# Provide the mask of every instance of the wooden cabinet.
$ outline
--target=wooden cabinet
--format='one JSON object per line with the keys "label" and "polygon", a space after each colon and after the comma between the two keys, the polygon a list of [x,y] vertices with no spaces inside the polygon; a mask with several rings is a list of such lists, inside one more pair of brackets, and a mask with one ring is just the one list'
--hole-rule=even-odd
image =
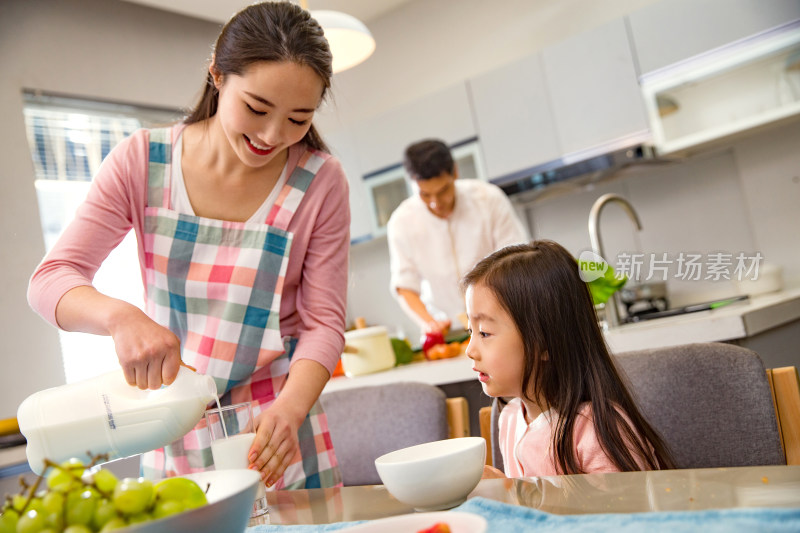
{"label": "wooden cabinet", "polygon": [[671,0],[663,0],[631,13],[628,18],[640,75],[669,65],[714,48],[757,33],[800,17],[800,0]]}
{"label": "wooden cabinet", "polygon": [[494,179],[526,168],[557,159],[561,154],[544,78],[540,54],[536,54],[471,79],[468,81],[478,133],[489,179]]}
{"label": "wooden cabinet", "polygon": [[542,52],[543,67],[559,141],[563,153],[570,154],[647,131],[648,124],[624,20],[618,19],[545,48]]}
{"label": "wooden cabinet", "polygon": [[403,152],[407,145],[426,138],[438,138],[450,145],[474,137],[476,132],[472,118],[465,82],[461,82],[424,98],[392,109],[386,113],[367,120],[354,128],[354,137],[361,163],[362,174],[371,174],[378,170],[398,164],[402,162]]}

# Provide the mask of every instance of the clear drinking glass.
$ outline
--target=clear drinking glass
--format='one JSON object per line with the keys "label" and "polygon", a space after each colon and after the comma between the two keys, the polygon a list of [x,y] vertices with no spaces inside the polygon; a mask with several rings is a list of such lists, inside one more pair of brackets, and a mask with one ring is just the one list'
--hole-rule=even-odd
{"label": "clear drinking glass", "polygon": [[[255,436],[255,429],[251,402],[246,402],[218,408],[208,409],[205,413],[208,430],[210,435],[212,456],[216,470],[233,469],[246,469],[249,465],[248,453]],[[261,516],[268,512],[264,482],[259,482],[256,498],[254,502],[251,518]]]}

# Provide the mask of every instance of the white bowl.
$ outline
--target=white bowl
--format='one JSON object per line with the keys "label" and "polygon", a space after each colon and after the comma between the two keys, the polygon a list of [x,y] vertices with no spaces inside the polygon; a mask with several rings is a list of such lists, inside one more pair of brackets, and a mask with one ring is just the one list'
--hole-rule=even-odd
{"label": "white bowl", "polygon": [[164,518],[138,524],[117,530],[122,533],[242,533],[247,528],[257,490],[257,485],[261,480],[260,475],[254,471],[246,469],[201,472],[182,476],[195,481],[205,490],[208,485],[207,496],[209,503],[205,506]]}
{"label": "white bowl", "polygon": [[452,508],[463,502],[481,479],[485,462],[486,448],[483,437],[464,437],[436,441],[413,446],[392,452],[379,457],[375,461],[377,472],[387,489],[396,499],[413,507],[419,511],[433,511]]}

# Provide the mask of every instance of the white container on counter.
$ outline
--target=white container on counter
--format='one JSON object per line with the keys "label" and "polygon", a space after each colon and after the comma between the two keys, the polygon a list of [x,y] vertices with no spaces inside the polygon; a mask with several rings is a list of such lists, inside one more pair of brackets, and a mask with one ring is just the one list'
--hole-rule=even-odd
{"label": "white container on counter", "polygon": [[345,375],[349,377],[371,373],[392,368],[395,364],[395,355],[386,328],[382,326],[375,326],[366,328],[352,330],[344,333],[347,348],[342,356],[342,364]]}

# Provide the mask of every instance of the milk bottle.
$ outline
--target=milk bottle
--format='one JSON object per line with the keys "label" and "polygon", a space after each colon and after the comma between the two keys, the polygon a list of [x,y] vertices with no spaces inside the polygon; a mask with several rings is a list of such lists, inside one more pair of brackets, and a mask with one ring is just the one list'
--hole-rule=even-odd
{"label": "milk bottle", "polygon": [[26,455],[31,469],[39,475],[43,472],[45,458],[58,463],[74,457],[88,461],[89,455],[108,454],[110,460],[138,454],[162,447],[185,435],[200,421],[209,402],[217,398],[216,384],[212,378],[181,367],[174,382],[157,390],[141,390],[128,384],[121,369],[87,380],[37,392],[25,399],[19,407],[17,415],[20,430],[27,439]]}

